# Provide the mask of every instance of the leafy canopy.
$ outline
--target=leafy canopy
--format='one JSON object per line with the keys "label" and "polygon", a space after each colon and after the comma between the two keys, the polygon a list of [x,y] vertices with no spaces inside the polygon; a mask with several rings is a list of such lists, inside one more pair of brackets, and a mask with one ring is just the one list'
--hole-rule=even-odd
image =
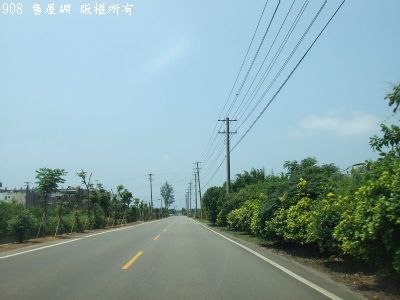
{"label": "leafy canopy", "polygon": [[160,190],[161,197],[163,198],[164,202],[166,208],[169,208],[174,202],[174,190],[172,186],[166,181],[162,186]]}
{"label": "leafy canopy", "polygon": [[38,170],[36,170],[37,175],[36,176],[38,186],[38,190],[45,195],[47,195],[57,190],[59,184],[65,182],[65,179],[63,177],[67,175],[67,172],[63,169],[57,169],[41,168]]}

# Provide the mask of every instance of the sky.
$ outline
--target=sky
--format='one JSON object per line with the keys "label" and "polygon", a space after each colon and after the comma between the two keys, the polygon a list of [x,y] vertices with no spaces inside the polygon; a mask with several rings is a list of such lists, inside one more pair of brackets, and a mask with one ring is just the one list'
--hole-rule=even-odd
{"label": "sky", "polygon": [[[150,201],[149,183],[146,174],[154,174],[153,189],[154,201],[158,204],[160,186],[167,180],[174,186],[177,207],[183,207],[188,183],[193,177],[193,162],[202,161],[200,175],[203,191],[209,186],[222,185],[226,177],[224,158],[225,145],[223,134],[213,138],[218,118],[236,117],[235,111],[244,98],[256,73],[265,57],[265,68],[277,52],[304,1],[296,0],[290,11],[291,0],[272,0],[265,6],[265,1],[224,0],[214,1],[161,0],[103,1],[106,5],[120,4],[119,14],[96,15],[93,8],[97,2],[73,1],[71,15],[58,13],[59,6],[66,2],[35,1],[42,6],[42,15],[35,16],[33,10],[34,1],[21,1],[23,14],[11,13],[11,6],[2,4],[0,16],[0,182],[7,188],[22,187],[26,181],[35,183],[35,170],[44,167],[65,169],[68,173],[65,186],[76,186],[80,183],[76,173],[82,169],[93,173],[93,178],[111,189],[122,183],[142,200]],[[346,2],[296,70],[249,132],[231,153],[231,176],[252,168],[265,168],[266,172],[282,172],[283,162],[313,156],[321,163],[333,163],[343,169],[353,164],[377,157],[368,144],[370,136],[379,132],[379,123],[394,120],[383,98],[400,79],[399,0],[353,0]],[[272,81],[322,5],[323,0],[311,0],[281,54],[277,58],[259,92],[267,91],[265,98],[256,95],[260,102],[246,122],[232,122],[231,145],[235,145],[280,86],[341,2],[333,0],[327,3],[276,81]],[[237,83],[233,86],[264,6],[265,10]],[[91,4],[92,15],[80,14],[80,5]],[[49,15],[44,12],[50,3],[55,3],[57,15]],[[128,3],[133,6],[132,15],[123,13],[123,6]],[[257,55],[257,49],[270,20],[271,25]],[[282,23],[281,34],[273,41]],[[226,110],[234,103],[231,115]],[[283,21],[288,10],[287,23]]]}

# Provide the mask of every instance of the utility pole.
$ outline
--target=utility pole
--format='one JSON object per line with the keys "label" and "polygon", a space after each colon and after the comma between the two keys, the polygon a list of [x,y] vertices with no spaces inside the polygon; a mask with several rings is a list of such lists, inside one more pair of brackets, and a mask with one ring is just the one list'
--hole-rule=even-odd
{"label": "utility pole", "polygon": [[[27,182],[29,181],[23,183],[27,184],[26,185],[25,198],[25,205],[29,204],[28,203],[28,198],[29,188],[29,184],[32,182]],[[1,188],[1,184],[0,186]]]}
{"label": "utility pole", "polygon": [[226,149],[227,173],[226,192],[228,195],[230,192],[230,135],[232,134],[236,134],[237,132],[238,131],[232,132],[230,132],[230,122],[238,121],[236,120],[232,120],[228,118],[230,117],[226,117],[226,119],[222,120],[218,120],[218,121],[227,123],[226,124],[226,130],[222,132],[218,132],[221,134],[225,134],[226,136]]}
{"label": "utility pole", "polygon": [[189,207],[188,200],[188,190],[187,190],[185,195],[186,205],[186,216],[188,216],[188,205]]}
{"label": "utility pole", "polygon": [[152,218],[153,201],[152,192],[152,183],[153,179],[152,178],[153,174],[151,173],[149,173],[148,176],[149,176],[148,178],[150,182],[150,192],[151,196],[150,205],[150,218]]}
{"label": "utility pole", "polygon": [[191,206],[191,202],[192,202],[191,198],[192,194],[192,181],[190,181],[189,186],[189,204],[190,216],[192,215]]}
{"label": "utility pole", "polygon": [[[197,174],[198,185],[199,197],[199,202],[201,208],[201,191],[200,178],[199,169],[200,171],[199,164],[202,162],[195,162]],[[201,220],[202,218],[202,209],[201,211]]]}
{"label": "utility pole", "polygon": [[26,190],[29,190],[29,184],[32,182],[27,182],[29,181],[23,183],[27,184],[26,185]]}
{"label": "utility pole", "polygon": [[197,218],[197,174],[195,171],[194,175],[194,179],[195,181],[194,180],[195,196],[195,218]]}
{"label": "utility pole", "polygon": [[162,219],[162,199],[158,199],[160,200],[160,219]]}

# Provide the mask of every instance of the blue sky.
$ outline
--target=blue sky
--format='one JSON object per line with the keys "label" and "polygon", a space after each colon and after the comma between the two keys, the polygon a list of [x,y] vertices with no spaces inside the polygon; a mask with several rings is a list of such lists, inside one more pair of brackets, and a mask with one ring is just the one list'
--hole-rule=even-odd
{"label": "blue sky", "polygon": [[[0,43],[0,182],[10,188],[23,186],[24,181],[35,182],[35,170],[41,167],[62,168],[69,172],[66,185],[78,185],[79,181],[75,173],[82,169],[93,172],[93,177],[110,189],[122,183],[138,197],[149,201],[149,185],[145,175],[150,172],[155,174],[154,188],[157,200],[160,186],[167,179],[175,188],[177,207],[184,206],[184,195],[192,173],[193,162],[204,158],[207,143],[237,74],[264,5],[264,1],[224,0],[217,1],[137,0],[128,2],[134,5],[133,16],[83,16],[79,14],[80,0],[73,4],[71,15],[34,16],[31,10],[34,1],[22,1],[25,7],[22,15],[0,15],[1,38]],[[400,60],[400,41],[398,37],[400,2],[396,0],[374,1],[353,0],[346,3],[295,73],[260,120],[232,153],[232,175],[253,167],[280,172],[284,161],[314,156],[322,163],[334,163],[343,169],[355,163],[376,157],[368,145],[368,137],[379,131],[378,123],[391,116],[383,98],[399,80]],[[339,2],[330,1],[293,59],[298,59]],[[277,12],[276,19],[255,63],[257,68],[268,47],[291,1],[284,0]],[[223,158],[223,139],[220,135],[215,146],[221,147],[221,158],[212,157],[202,166],[201,177],[205,184]],[[322,1],[311,1],[309,8],[293,34],[294,40],[298,39]],[[254,44],[259,41],[277,2],[270,0]],[[209,184],[221,185],[225,178],[225,164]],[[233,145],[249,125],[245,123],[232,139]],[[298,9],[304,1],[297,0],[294,9]],[[45,7],[51,1],[36,1]],[[280,66],[284,60],[278,60],[276,66]],[[296,44],[289,41],[288,48]]]}

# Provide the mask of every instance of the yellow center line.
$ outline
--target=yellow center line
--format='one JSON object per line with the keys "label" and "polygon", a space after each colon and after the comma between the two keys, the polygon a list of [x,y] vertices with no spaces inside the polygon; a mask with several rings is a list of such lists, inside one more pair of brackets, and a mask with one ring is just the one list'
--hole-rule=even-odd
{"label": "yellow center line", "polygon": [[160,235],[158,235],[153,239],[154,241],[159,239],[160,237]]}
{"label": "yellow center line", "polygon": [[125,265],[123,265],[121,269],[126,270],[130,268],[134,263],[143,253],[143,251],[139,251],[136,255],[131,258]]}

